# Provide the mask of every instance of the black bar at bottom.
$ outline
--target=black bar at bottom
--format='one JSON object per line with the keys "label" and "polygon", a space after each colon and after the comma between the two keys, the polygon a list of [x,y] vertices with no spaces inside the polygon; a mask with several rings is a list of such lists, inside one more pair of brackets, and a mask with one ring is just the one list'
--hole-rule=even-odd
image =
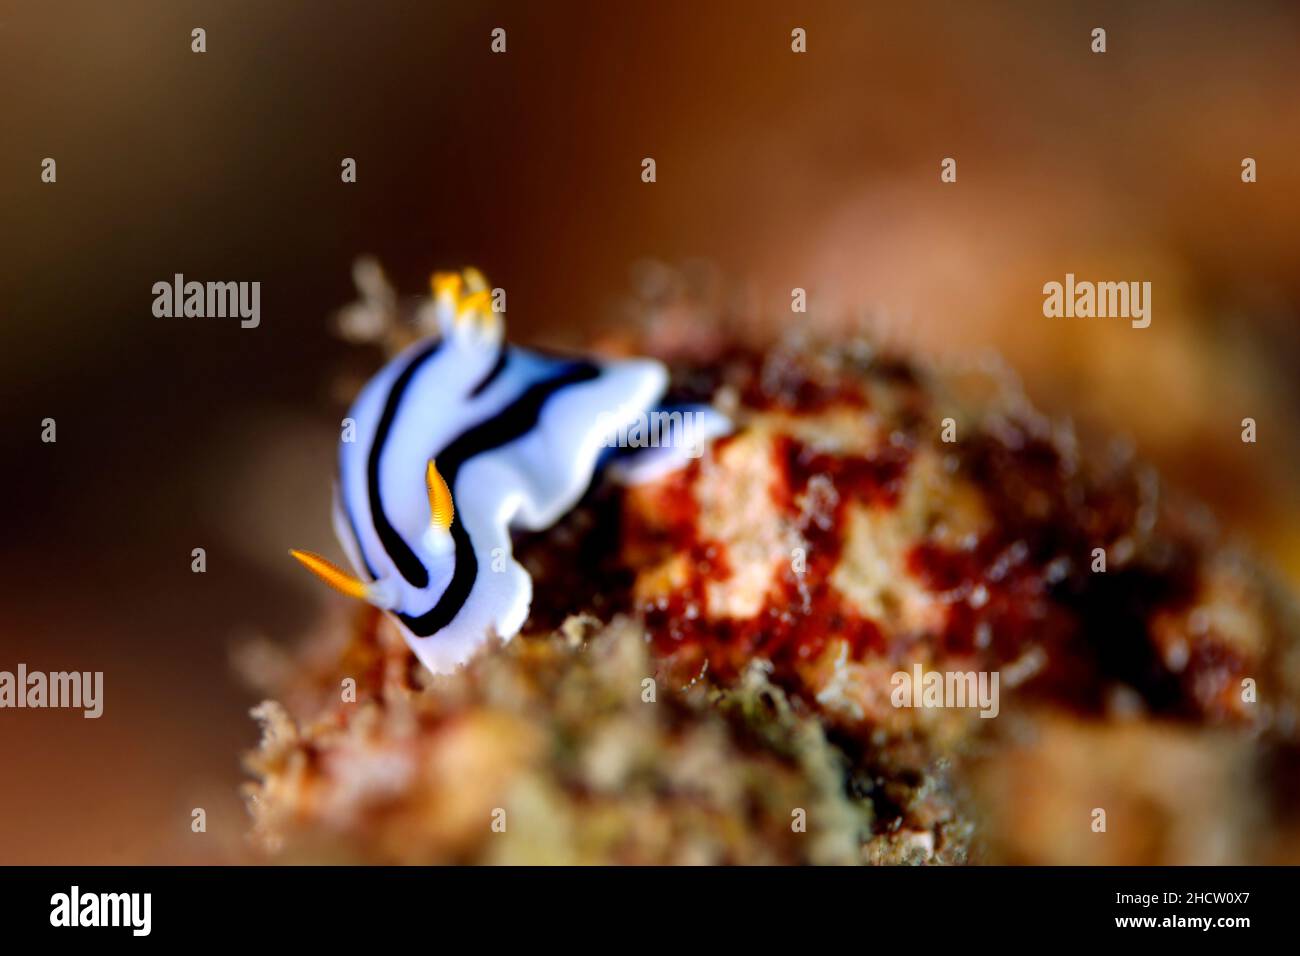
{"label": "black bar at bottom", "polygon": [[733,946],[751,942],[768,946],[787,931],[811,947],[836,938],[858,943],[967,941],[972,943],[1104,936],[1149,940],[1193,935],[1233,942],[1258,931],[1275,933],[1295,923],[1295,870],[1288,868],[937,868],[781,869],[255,868],[48,868],[0,868],[0,922],[7,943],[36,936],[94,943],[100,940],[262,944],[367,944],[426,941],[431,945],[496,945],[511,935],[538,945],[620,946],[639,938],[655,946],[705,940]]}

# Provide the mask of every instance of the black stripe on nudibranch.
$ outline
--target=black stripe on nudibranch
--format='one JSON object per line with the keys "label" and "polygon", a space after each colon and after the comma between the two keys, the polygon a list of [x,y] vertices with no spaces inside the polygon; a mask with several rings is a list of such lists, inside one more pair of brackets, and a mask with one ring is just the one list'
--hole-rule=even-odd
{"label": "black stripe on nudibranch", "polygon": [[438,352],[443,340],[439,338],[416,353],[398,376],[389,390],[370,450],[367,466],[367,481],[373,524],[382,545],[403,577],[414,587],[423,588],[429,584],[428,571],[407,543],[390,523],[384,510],[380,485],[380,463],[383,451],[405,391],[418,370]]}
{"label": "black stripe on nudibranch", "polygon": [[503,345],[498,348],[496,361],[491,368],[469,393],[469,398],[476,398],[492,384],[505,370],[508,359],[508,348]]}
{"label": "black stripe on nudibranch", "polygon": [[371,564],[361,541],[357,525],[350,506],[344,503],[342,507],[355,548],[356,553],[361,559],[370,581],[378,581],[378,575]]}
{"label": "black stripe on nudibranch", "polygon": [[[437,456],[438,468],[454,495],[456,479],[461,466],[477,455],[500,447],[525,435],[536,427],[543,407],[551,397],[568,386],[595,379],[601,372],[596,365],[577,361],[550,378],[534,384],[499,414],[460,435]],[[435,606],[419,617],[398,613],[399,619],[417,636],[430,636],[447,626],[464,605],[478,576],[478,565],[472,542],[458,516],[450,529],[455,545],[455,563],[452,580]]]}

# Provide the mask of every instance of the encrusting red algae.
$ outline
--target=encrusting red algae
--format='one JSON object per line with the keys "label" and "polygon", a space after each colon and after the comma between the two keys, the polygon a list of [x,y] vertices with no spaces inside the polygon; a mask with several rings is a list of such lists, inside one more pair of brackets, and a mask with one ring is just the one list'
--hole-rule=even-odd
{"label": "encrusting red algae", "polygon": [[[911,370],[883,363],[878,372],[831,359],[806,368],[798,355],[783,353],[774,372],[772,356],[733,357],[718,377],[734,385],[741,431],[712,448],[702,462],[652,488],[627,493],[621,554],[637,574],[635,593],[657,651],[692,672],[705,664],[718,679],[732,679],[757,657],[770,661],[776,683],[814,700],[822,688],[809,674],[829,658],[845,663],[916,658],[988,668],[1025,663],[1023,690],[1099,713],[1115,683],[1131,688],[1156,713],[1259,723],[1260,710],[1224,694],[1254,674],[1245,644],[1211,628],[1186,635],[1186,652],[1172,661],[1160,628],[1192,615],[1210,577],[1227,570],[1208,563],[1210,541],[1166,505],[1152,504],[1139,467],[1090,471],[1036,422],[1000,416],[989,430],[967,411],[958,441],[941,442],[941,413]],[[846,551],[897,552],[874,604],[884,615],[866,613],[852,583],[844,587]],[[710,470],[738,474],[755,466],[727,461],[761,455],[767,480],[709,500],[711,510],[732,515],[702,519],[699,498],[708,495]],[[754,590],[742,613],[713,607],[727,588]],[[777,526],[765,550],[751,546],[757,525]],[[959,517],[944,510],[959,500],[968,528],[956,530]],[[908,614],[890,604],[911,602]],[[1105,570],[1093,570],[1104,552]]]}

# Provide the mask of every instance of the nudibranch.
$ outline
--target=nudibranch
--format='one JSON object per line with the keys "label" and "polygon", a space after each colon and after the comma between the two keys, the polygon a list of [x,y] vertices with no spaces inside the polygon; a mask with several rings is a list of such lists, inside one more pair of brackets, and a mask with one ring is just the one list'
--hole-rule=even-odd
{"label": "nudibranch", "polygon": [[[537,532],[550,526],[579,502],[602,466],[616,456],[617,435],[655,409],[669,384],[665,367],[655,359],[599,360],[549,356],[505,344],[503,317],[491,307],[491,291],[477,269],[434,274],[425,306],[440,334],[410,346],[381,369],[360,392],[348,416],[354,424],[353,440],[341,440],[334,500],[334,531],[357,574],[350,574],[317,554],[295,550],[291,554],[333,588],[392,613],[417,657],[436,674],[453,671],[494,635],[507,641],[525,625],[532,597],[531,577],[512,557],[511,529]],[[657,447],[641,454],[642,467],[633,459],[621,474],[634,481],[683,463],[699,449]],[[703,423],[697,443],[730,429],[721,414],[703,408],[693,412]]]}

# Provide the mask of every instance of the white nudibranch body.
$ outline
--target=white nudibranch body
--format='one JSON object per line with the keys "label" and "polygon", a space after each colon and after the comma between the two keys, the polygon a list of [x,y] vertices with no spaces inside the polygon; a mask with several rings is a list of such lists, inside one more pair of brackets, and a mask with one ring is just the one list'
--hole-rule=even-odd
{"label": "white nudibranch body", "polygon": [[[356,571],[355,578],[312,553],[295,551],[294,556],[334,587],[393,613],[419,660],[436,673],[454,670],[493,637],[511,639],[525,624],[532,597],[532,578],[512,557],[511,528],[537,532],[550,526],[582,499],[620,429],[655,407],[667,388],[667,370],[653,359],[603,361],[546,356],[504,343],[502,317],[491,310],[486,283],[474,269],[460,274],[435,274],[431,308],[442,335],[412,345],[382,368],[361,391],[350,412],[356,440],[341,442],[334,511],[335,532]],[[718,413],[702,410],[709,438],[730,428]]]}

